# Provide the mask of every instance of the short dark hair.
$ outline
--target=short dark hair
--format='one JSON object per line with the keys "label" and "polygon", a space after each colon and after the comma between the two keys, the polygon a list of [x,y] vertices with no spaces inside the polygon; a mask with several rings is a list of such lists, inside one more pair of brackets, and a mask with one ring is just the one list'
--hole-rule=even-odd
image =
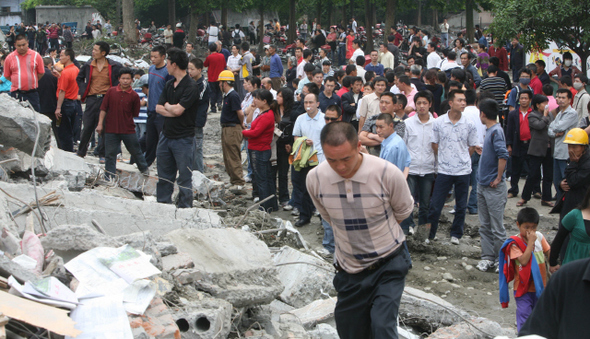
{"label": "short dark hair", "polygon": [[499,65],[500,61],[498,57],[497,57],[494,56],[489,58],[489,63],[494,66],[499,67]]}
{"label": "short dark hair", "polygon": [[194,44],[190,42],[188,42],[187,41],[186,46],[191,45],[192,48],[194,48]]}
{"label": "short dark hair", "polygon": [[400,94],[396,94],[397,101],[400,105],[401,104],[403,110],[407,105],[407,98],[404,94],[398,93]]}
{"label": "short dark hair", "polygon": [[573,83],[571,76],[567,75],[561,77],[560,82],[570,87],[574,84]]}
{"label": "short dark hair", "polygon": [[361,82],[362,84],[363,81],[361,77],[359,76],[355,76],[357,77],[352,77],[351,81],[351,85],[354,85],[354,83],[359,82]]}
{"label": "short dark hair", "polygon": [[563,58],[564,60],[567,59],[573,60],[573,57],[571,53],[570,52],[566,52],[563,54]]}
{"label": "short dark hair", "polygon": [[176,64],[178,68],[182,70],[186,70],[188,65],[188,57],[185,51],[180,50],[179,48],[173,47],[168,50],[168,57],[167,57],[170,62]]}
{"label": "short dark hair", "polygon": [[487,71],[488,75],[490,73],[497,73],[499,69],[497,66],[493,65],[489,65]]}
{"label": "short dark hair", "polygon": [[517,215],[517,223],[520,225],[524,224],[522,223],[527,223],[538,224],[540,219],[539,214],[536,209],[535,209],[531,207],[525,207],[521,209]]}
{"label": "short dark hair", "polygon": [[323,128],[320,135],[320,141],[322,146],[326,145],[335,146],[339,146],[345,143],[345,142],[349,142],[352,146],[356,147],[358,143],[358,134],[356,130],[353,125],[347,122],[338,121],[325,125]]}
{"label": "short dark hair", "polygon": [[386,86],[387,84],[387,79],[384,77],[377,77],[373,80],[373,84],[375,84],[379,82],[385,82]]}
{"label": "short dark hair", "polygon": [[333,82],[335,85],[337,82],[336,78],[332,76],[329,76],[324,79],[324,84],[326,84],[328,82]]}
{"label": "short dark hair", "polygon": [[189,62],[193,64],[193,66],[197,69],[203,69],[204,65],[203,61],[199,58],[190,58]]}
{"label": "short dark hair", "polygon": [[366,62],[365,56],[363,55],[359,55],[358,57],[357,55],[355,62],[356,60],[356,65],[363,66]]}
{"label": "short dark hair", "polygon": [[313,64],[309,63],[306,63],[303,68],[304,72],[306,73],[310,72],[314,72],[316,69],[316,68]]}
{"label": "short dark hair", "polygon": [[499,106],[496,100],[488,98],[484,99],[479,102],[479,110],[484,113],[487,119],[491,120],[496,121],[498,114],[499,110]]}
{"label": "short dark hair", "polygon": [[244,80],[248,81],[251,85],[255,87],[255,89],[257,89],[261,87],[261,82],[260,78],[259,78],[255,76],[249,76],[244,79]]}
{"label": "short dark hair", "polygon": [[364,77],[366,82],[367,81],[372,81],[374,79],[376,75],[374,71],[366,71]]}
{"label": "short dark hair", "polygon": [[392,99],[392,103],[395,104],[397,103],[397,100],[396,95],[391,92],[383,92],[380,98],[386,97],[390,97]]}
{"label": "short dark hair", "polygon": [[583,83],[588,84],[588,77],[585,75],[581,73],[579,73],[574,76],[574,79],[578,78]]}
{"label": "short dark hair", "polygon": [[420,98],[426,98],[431,105],[433,101],[433,94],[428,90],[424,90],[416,93],[414,97],[414,103],[417,103],[417,100]]}
{"label": "short dark hair", "polygon": [[356,67],[357,66],[350,64],[346,66],[346,75],[350,75],[352,72],[356,71]]}
{"label": "short dark hair", "polygon": [[436,50],[437,48],[437,47],[436,43],[435,43],[431,41],[431,42],[428,43],[428,45]]}
{"label": "short dark hair", "polygon": [[465,82],[466,78],[466,72],[462,69],[458,68],[454,68],[451,72],[451,76],[455,78],[458,82],[463,83]]}
{"label": "short dark hair", "polygon": [[166,48],[164,46],[160,45],[152,48],[151,52],[158,52],[160,56],[165,56],[166,54]]}
{"label": "short dark hair", "polygon": [[380,120],[384,121],[387,125],[394,124],[393,117],[391,114],[385,113],[381,113],[377,116],[376,120]]}
{"label": "short dark hair", "polygon": [[107,56],[108,55],[110,51],[110,47],[108,43],[104,41],[99,41],[95,43],[99,48],[101,52],[105,52],[105,56]]}
{"label": "short dark hair", "polygon": [[27,36],[23,34],[18,34],[17,36],[16,34],[15,41],[24,40],[28,40]]}
{"label": "short dark hair", "polygon": [[356,39],[354,41],[353,39],[353,44],[356,44],[360,46],[361,42],[360,44],[360,40]]}
{"label": "short dark hair", "polygon": [[550,84],[544,84],[542,88],[543,94],[547,96],[553,96],[554,89],[553,88]]}
{"label": "short dark hair", "polygon": [[209,44],[208,48],[210,52],[216,52],[218,47],[216,43],[214,42]]}
{"label": "short dark hair", "polygon": [[250,44],[247,42],[242,42],[241,47],[242,50],[244,51],[248,51],[250,48]]}
{"label": "short dark hair", "polygon": [[537,70],[537,65],[535,63],[531,63],[529,64],[525,67],[531,71],[531,77],[532,75],[532,74],[536,74]]}
{"label": "short dark hair", "polygon": [[456,56],[457,56],[456,52],[452,51],[449,51],[447,57],[448,60],[456,60]]}
{"label": "short dark hair", "polygon": [[531,99],[533,98],[533,92],[531,90],[527,89],[525,90],[521,90],[519,94],[519,98],[524,94],[528,95],[530,100]]}
{"label": "short dark hair", "polygon": [[448,98],[449,101],[455,100],[454,99],[457,94],[463,94],[464,96],[465,92],[463,90],[459,89],[458,90],[454,90],[450,91]]}
{"label": "short dark hair", "polygon": [[546,64],[544,60],[540,59],[539,58],[536,62],[535,60],[535,64],[536,64],[543,67],[544,69],[546,66]]}
{"label": "short dark hair", "polygon": [[314,71],[312,72],[312,76],[315,77],[315,75],[320,74],[322,74],[323,77],[323,71],[318,69],[314,67]]}
{"label": "short dark hair", "polygon": [[303,57],[304,59],[308,58],[308,57],[313,55],[312,51],[310,49],[306,49],[304,50],[303,51]]}
{"label": "short dark hair", "polygon": [[342,86],[347,88],[351,87],[352,84],[351,81],[353,77],[349,76],[345,76],[342,80]]}
{"label": "short dark hair", "polygon": [[477,99],[477,95],[475,90],[473,89],[467,89],[465,92],[466,101],[466,105],[474,105]]}
{"label": "short dark hair", "polygon": [[312,82],[308,82],[303,86],[308,88],[308,92],[311,93],[316,94],[316,98],[319,94],[320,90],[321,89],[317,86],[318,85]]}
{"label": "short dark hair", "polygon": [[134,72],[131,68],[125,67],[124,67],[119,70],[118,78],[119,78],[124,74],[129,74],[133,79]]}
{"label": "short dark hair", "polygon": [[399,77],[398,80],[400,83],[404,83],[406,85],[411,86],[411,82],[409,77],[405,75],[403,75]]}
{"label": "short dark hair", "polygon": [[[73,62],[75,59],[75,53],[73,49],[72,48],[68,48],[64,50],[65,55],[66,55],[71,59],[69,60]],[[132,76],[133,78],[133,75]]]}
{"label": "short dark hair", "polygon": [[520,70],[518,74],[519,74],[519,78],[523,73],[525,73],[532,77],[532,74],[530,70],[525,67]]}
{"label": "short dark hair", "polygon": [[562,93],[566,93],[567,94],[567,98],[570,99],[572,98],[572,92],[570,90],[563,88],[558,88],[556,92],[556,94]]}
{"label": "short dark hair", "polygon": [[[538,105],[544,102],[548,102],[548,98],[546,96],[539,94],[535,94],[533,97],[531,105],[532,109],[539,112],[539,111],[537,108]],[[541,111],[540,113],[542,113]]]}
{"label": "short dark hair", "polygon": [[330,105],[326,108],[326,112],[329,111],[333,111],[337,112],[337,116],[339,117],[343,114],[342,113],[340,106],[336,105]]}

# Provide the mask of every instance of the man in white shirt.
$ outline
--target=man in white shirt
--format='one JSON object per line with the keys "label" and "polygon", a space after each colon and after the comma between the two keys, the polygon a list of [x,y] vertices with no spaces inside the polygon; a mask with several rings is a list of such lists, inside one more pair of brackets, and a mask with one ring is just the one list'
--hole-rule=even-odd
{"label": "man in white shirt", "polygon": [[380,77],[375,79],[373,86],[374,86],[374,92],[370,94],[363,98],[362,102],[358,102],[359,108],[358,107],[359,123],[359,134],[364,124],[366,119],[367,119],[374,115],[381,113],[379,104],[381,95],[385,91],[387,84],[387,79]]}
{"label": "man in white shirt", "polygon": [[[360,47],[360,41],[356,39],[355,39],[352,44],[354,52],[349,61],[350,64],[356,64],[357,58],[359,56],[363,56],[364,58],[364,52]],[[364,67],[364,62],[363,65]]]}
{"label": "man in white shirt", "polygon": [[239,80],[241,54],[240,56],[238,46],[234,45],[231,48],[231,52],[232,54],[228,57],[226,65],[226,69],[230,71],[234,74],[235,78],[235,85],[234,89],[239,95],[241,101],[245,97],[246,93],[243,86],[243,82]]}
{"label": "man in white shirt", "polygon": [[304,68],[307,63],[311,61],[313,54],[311,50],[307,49],[303,51],[303,58],[302,62],[297,66],[296,78],[302,79],[305,77],[305,73]]}
{"label": "man in white shirt", "polygon": [[272,93],[274,99],[276,100],[277,91],[272,88],[272,82],[271,78],[267,77],[265,78],[263,78],[261,82],[263,88],[271,92],[271,95]]}
{"label": "man in white shirt", "polygon": [[171,25],[167,25],[167,26],[163,33],[165,41],[165,44],[169,46],[173,44],[172,43],[173,32],[171,29]]}
{"label": "man in white shirt", "polygon": [[219,32],[219,28],[215,26],[215,23],[211,21],[210,26],[207,30],[208,42],[210,44],[218,41]]}
{"label": "man in white shirt", "polygon": [[476,105],[476,101],[477,95],[475,90],[471,89],[465,91],[466,102],[466,106],[464,110],[463,115],[474,123],[477,131],[477,144],[471,158],[471,165],[472,169],[470,181],[470,184],[472,188],[469,197],[467,205],[467,209],[470,214],[477,214],[478,210],[477,203],[477,183],[478,185],[477,177],[478,167],[484,141],[486,130],[486,126],[481,122],[480,111]]}
{"label": "man in white shirt", "polygon": [[357,23],[354,17],[352,17],[351,27],[355,35],[357,32]]}
{"label": "man in white shirt", "polygon": [[447,55],[447,62],[442,65],[441,67],[441,71],[446,72],[455,68],[461,68],[461,66],[460,65],[456,63],[457,54],[453,51],[449,51]]}
{"label": "man in white shirt", "polygon": [[448,37],[449,25],[446,18],[445,18],[442,24],[438,25],[440,26],[441,36],[441,41],[443,47],[448,48]]}
{"label": "man in white shirt", "polygon": [[432,42],[429,42],[427,46],[427,52],[429,53],[427,57],[427,69],[438,68],[439,65],[441,61],[440,57],[436,51],[436,44]]}
{"label": "man in white shirt", "polygon": [[379,51],[378,62],[382,64],[386,70],[388,68],[392,70],[394,69],[394,58],[393,54],[389,51],[386,44],[385,43],[381,43],[379,49]]}
{"label": "man in white shirt", "polygon": [[361,78],[363,81],[364,84],[366,81],[365,77],[366,71],[364,68],[364,67],[366,60],[364,54],[362,55],[358,55],[356,58],[356,62],[357,76],[361,77]]}

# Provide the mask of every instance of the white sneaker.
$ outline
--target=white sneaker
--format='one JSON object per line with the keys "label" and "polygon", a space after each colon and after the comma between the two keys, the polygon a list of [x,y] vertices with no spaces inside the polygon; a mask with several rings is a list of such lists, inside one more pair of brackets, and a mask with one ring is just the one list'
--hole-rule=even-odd
{"label": "white sneaker", "polygon": [[261,199],[259,197],[255,197],[253,200],[254,203],[256,203]]}
{"label": "white sneaker", "polygon": [[294,207],[292,205],[288,204],[287,204],[283,206],[283,210],[288,211],[292,211]]}
{"label": "white sneaker", "polygon": [[320,217],[320,213],[316,210],[315,212],[314,210],[313,216],[318,217]]}
{"label": "white sneaker", "polygon": [[252,179],[248,176],[247,175],[244,179],[246,183],[248,183],[252,182]]}
{"label": "white sneaker", "polygon": [[451,243],[455,245],[459,245],[459,239],[455,237],[451,237]]}
{"label": "white sneaker", "polygon": [[456,213],[455,209],[453,209],[448,212],[451,214],[455,214]]}
{"label": "white sneaker", "polygon": [[296,216],[300,215],[299,214],[299,210],[297,208],[293,208],[291,212],[291,215]]}
{"label": "white sneaker", "polygon": [[408,232],[409,235],[413,235],[415,234],[415,230],[413,226],[412,228],[410,225]]}
{"label": "white sneaker", "polygon": [[428,245],[432,242],[431,241],[430,239],[426,239],[424,242],[424,244]]}
{"label": "white sneaker", "polygon": [[436,237],[435,235],[434,239],[428,239],[428,238],[423,242],[428,245],[429,244],[434,241],[437,241],[438,239],[437,235]]}
{"label": "white sneaker", "polygon": [[483,272],[487,272],[490,268],[494,267],[494,262],[490,260],[486,260],[484,259],[480,261],[479,261],[477,265],[476,266],[477,269]]}

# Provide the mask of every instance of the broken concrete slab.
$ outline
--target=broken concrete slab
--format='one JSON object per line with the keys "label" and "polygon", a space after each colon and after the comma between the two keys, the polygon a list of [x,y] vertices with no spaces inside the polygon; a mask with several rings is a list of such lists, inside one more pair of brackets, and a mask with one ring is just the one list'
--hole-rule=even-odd
{"label": "broken concrete slab", "polygon": [[196,269],[203,273],[203,278],[194,285],[199,289],[207,292],[215,297],[229,301],[235,307],[251,306],[269,303],[281,293],[283,286],[277,278],[277,272],[272,262],[270,252],[266,244],[250,233],[235,229],[211,229],[202,230],[190,229],[171,231],[166,237],[175,244],[180,252],[187,252],[192,258]]}
{"label": "broken concrete slab", "polygon": [[98,247],[119,247],[123,245],[111,237],[98,232],[91,225],[60,225],[50,230],[41,240],[43,247],[48,250],[53,250],[58,255],[64,257],[65,252],[76,252],[72,255],[65,255],[66,261],[88,250]]}
{"label": "broken concrete slab", "polygon": [[277,267],[279,280],[286,286],[280,296],[280,300],[295,307],[300,308],[316,300],[324,298],[324,294],[336,295],[333,285],[334,269],[327,262],[289,247],[286,246],[272,256],[275,265],[284,265]]}
{"label": "broken concrete slab", "polygon": [[323,299],[317,300],[303,307],[289,312],[297,317],[305,329],[310,330],[316,326],[317,324],[326,322],[334,318],[334,312],[336,304],[337,298],[329,299]]}
{"label": "broken concrete slab", "polygon": [[162,258],[162,265],[164,271],[170,271],[179,269],[190,268],[194,267],[193,258],[187,253],[179,252],[179,253],[167,256]]}
{"label": "broken concrete slab", "polygon": [[322,323],[323,324],[318,324],[315,329],[307,333],[310,335],[310,339],[338,339],[340,338],[336,329],[332,326],[331,325]]}
{"label": "broken concrete slab", "polygon": [[506,331],[497,323],[486,318],[478,317],[469,317],[468,319],[471,324],[471,326],[464,321],[452,326],[440,328],[430,335],[427,339],[449,339],[453,338],[458,339],[482,339],[492,337],[508,335],[514,335],[514,332]]}
{"label": "broken concrete slab", "polygon": [[203,276],[201,272],[197,270],[193,269],[177,269],[175,270],[174,270],[170,273],[173,278],[179,283],[182,285],[192,284],[198,281],[203,279]]}
{"label": "broken concrete slab", "polygon": [[469,317],[467,313],[457,308],[452,304],[437,296],[408,286],[406,286],[402,295],[399,313],[400,318],[406,325],[418,328],[423,331],[430,332],[438,328],[453,325],[462,321],[461,317]]}
{"label": "broken concrete slab", "polygon": [[[197,208],[183,209],[177,209],[174,205],[113,197],[106,197],[102,194],[93,190],[84,190],[80,192],[59,191],[62,196],[61,205],[57,206],[43,206],[43,211],[51,217],[48,223],[48,230],[62,224],[78,225],[83,224],[90,224],[93,219],[97,221],[111,237],[129,234],[141,231],[151,231],[153,236],[158,237],[176,229],[188,229],[222,227],[222,221],[215,211]],[[0,182],[0,187],[13,196],[24,201],[34,201],[34,190],[31,184],[15,184]],[[38,196],[43,196],[52,191],[41,186],[38,190]],[[24,217],[15,218],[18,224],[24,225]]]}
{"label": "broken concrete slab", "polygon": [[74,153],[64,151],[55,147],[51,147],[45,155],[43,160],[48,172],[48,179],[57,179],[59,178],[65,180],[69,189],[75,191],[81,190],[85,187],[87,179],[92,176],[95,170],[84,161],[85,160]]}
{"label": "broken concrete slab", "polygon": [[39,278],[31,271],[27,270],[18,264],[9,259],[8,256],[0,255],[0,275],[6,278],[12,275],[15,279],[21,283],[28,281],[33,282]]}
{"label": "broken concrete slab", "polygon": [[180,339],[181,337],[180,331],[173,318],[171,310],[164,304],[161,298],[157,297],[153,299],[143,315],[133,315],[129,314],[128,316],[132,330],[141,327],[145,330],[143,331],[138,331],[133,333],[146,333],[150,338],[169,339]]}
{"label": "broken concrete slab", "polygon": [[192,301],[181,309],[176,310],[173,316],[180,331],[183,339],[206,339],[225,338],[229,335],[231,324],[232,304],[224,300],[203,296],[203,299]]}
{"label": "broken concrete slab", "polygon": [[[26,108],[17,100],[4,93],[0,94],[0,144],[5,146],[14,147],[26,153],[31,154],[34,149],[35,141],[39,133],[37,149],[34,156],[42,158],[48,149],[50,140],[51,131],[51,120],[47,117],[34,111],[32,108]],[[35,120],[38,122],[39,130],[37,128]]]}
{"label": "broken concrete slab", "polygon": [[169,255],[178,253],[178,250],[175,245],[169,242],[156,242],[156,247],[157,249],[163,257]]}
{"label": "broken concrete slab", "polygon": [[[31,155],[17,149],[13,147],[8,147],[0,147],[0,162],[3,162],[2,167],[9,173],[29,172],[31,170],[32,160]],[[41,158],[35,158],[35,171],[36,175],[41,176],[45,176],[48,172]]]}

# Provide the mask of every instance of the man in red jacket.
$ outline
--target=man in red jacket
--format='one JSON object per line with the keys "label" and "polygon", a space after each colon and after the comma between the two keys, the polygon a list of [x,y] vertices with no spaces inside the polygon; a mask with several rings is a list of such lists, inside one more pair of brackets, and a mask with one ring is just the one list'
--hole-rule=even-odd
{"label": "man in red jacket", "polygon": [[[218,52],[217,51],[217,46],[215,43],[211,43],[209,46],[210,53],[205,60],[204,67],[208,67],[208,80],[211,92],[210,102],[212,114],[217,112],[216,106],[220,100],[221,96],[221,89],[219,85],[218,78],[219,74],[226,68],[226,61],[224,55]],[[221,105],[219,105],[219,109],[221,112]]]}
{"label": "man in red jacket", "polygon": [[491,45],[488,50],[488,53],[490,57],[497,57],[500,61],[499,66],[500,70],[504,71],[508,71],[508,65],[507,52],[505,48],[503,46],[497,47],[495,45]]}

